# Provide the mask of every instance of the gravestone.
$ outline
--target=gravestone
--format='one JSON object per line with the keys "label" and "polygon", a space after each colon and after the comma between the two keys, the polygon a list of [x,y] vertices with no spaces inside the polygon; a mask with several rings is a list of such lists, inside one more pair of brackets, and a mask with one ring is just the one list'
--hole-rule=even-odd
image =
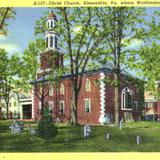
{"label": "gravestone", "polygon": [[105,115],[106,121],[106,123],[109,124],[111,122],[110,115],[108,114]]}
{"label": "gravestone", "polygon": [[24,122],[19,122],[20,130],[23,131],[24,129]]}
{"label": "gravestone", "polygon": [[36,130],[32,127],[29,125],[28,126],[28,130],[30,135],[35,135],[36,134]]}
{"label": "gravestone", "polygon": [[138,135],[136,138],[136,143],[137,145],[141,144],[141,137]]}
{"label": "gravestone", "polygon": [[59,116],[58,118],[57,116],[56,121],[57,124],[61,122]]}
{"label": "gravestone", "polygon": [[106,134],[106,138],[108,141],[111,137],[111,134],[109,133]]}
{"label": "gravestone", "polygon": [[11,133],[20,133],[21,131],[20,125],[15,121],[13,121],[13,122],[9,128],[11,129]]}
{"label": "gravestone", "polygon": [[84,128],[84,138],[89,138],[90,137],[91,129],[90,125],[85,125]]}
{"label": "gravestone", "polygon": [[121,119],[119,123],[119,129],[122,129],[123,125],[123,120]]}

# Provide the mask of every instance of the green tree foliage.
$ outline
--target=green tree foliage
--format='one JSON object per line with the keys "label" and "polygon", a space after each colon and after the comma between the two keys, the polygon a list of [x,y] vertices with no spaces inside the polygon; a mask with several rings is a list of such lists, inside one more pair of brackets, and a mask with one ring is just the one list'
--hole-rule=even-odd
{"label": "green tree foliage", "polygon": [[160,67],[159,63],[160,59],[160,45],[155,42],[154,42],[149,46],[143,46],[139,49],[140,57],[141,58],[139,62],[135,66],[138,68],[140,68],[139,72],[145,81],[145,90],[150,92],[152,94],[157,98],[159,99],[160,94],[159,91],[159,87],[160,81],[159,83],[160,77]]}
{"label": "green tree foliage", "polygon": [[13,54],[10,58],[7,53],[4,49],[0,49],[0,99],[2,99],[3,98],[6,104],[7,117],[8,119],[9,103],[11,96],[11,91],[14,91],[15,88],[17,88],[19,80],[18,76],[20,68],[20,58],[15,54]]}
{"label": "green tree foliage", "polygon": [[6,35],[7,33],[7,28],[8,24],[7,21],[12,18],[14,18],[15,12],[13,8],[8,7],[4,8],[6,7],[0,7],[0,35]]}
{"label": "green tree foliage", "polygon": [[25,49],[22,57],[22,61],[23,63],[21,67],[22,67],[21,72],[20,70],[20,75],[19,75],[21,79],[22,85],[23,83],[23,87],[26,91],[27,90],[32,88],[31,81],[32,83],[35,79],[37,71],[40,65],[39,60],[39,56],[41,52],[45,49],[45,43],[43,39],[39,38],[34,42],[32,42],[29,44],[27,49]]}
{"label": "green tree foliage", "polygon": [[52,119],[51,112],[50,114],[49,107],[47,106],[44,107],[44,112],[42,112],[43,115],[41,120],[38,121],[38,135],[41,137],[46,138],[50,138],[55,137],[57,133],[57,129],[55,125],[54,124],[53,120]]}

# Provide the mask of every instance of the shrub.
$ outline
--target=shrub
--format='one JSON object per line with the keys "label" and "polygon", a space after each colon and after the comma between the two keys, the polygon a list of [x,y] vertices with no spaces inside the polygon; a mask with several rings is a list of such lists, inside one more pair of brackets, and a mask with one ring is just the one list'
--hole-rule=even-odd
{"label": "shrub", "polygon": [[47,105],[45,108],[44,106],[44,110],[42,114],[42,118],[43,119],[39,120],[38,125],[38,134],[40,137],[47,138],[55,137],[57,133],[57,129],[53,122],[52,117],[50,113],[49,108]]}

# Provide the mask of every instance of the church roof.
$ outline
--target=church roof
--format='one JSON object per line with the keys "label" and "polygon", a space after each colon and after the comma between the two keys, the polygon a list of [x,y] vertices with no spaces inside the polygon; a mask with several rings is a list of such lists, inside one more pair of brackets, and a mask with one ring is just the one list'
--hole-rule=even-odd
{"label": "church roof", "polygon": [[56,18],[56,16],[53,12],[52,10],[48,15],[48,18]]}
{"label": "church roof", "polygon": [[[87,71],[86,70],[83,74],[83,76],[91,76],[97,73],[101,73],[102,72],[106,75],[112,73],[113,75],[113,69],[108,68],[104,67],[96,69],[95,69]],[[139,79],[142,83],[142,79],[141,81],[140,79],[133,76],[127,73],[121,72],[121,77],[122,75],[125,79],[129,79],[128,78],[133,80],[133,78],[136,82],[138,80],[139,82]],[[48,76],[44,76],[46,77],[39,77],[39,78],[32,82],[31,82],[32,84],[37,83],[44,81],[46,82],[49,79]],[[71,76],[71,74],[69,73],[65,73],[67,74],[63,74],[61,78],[62,80],[68,78],[72,77]]]}
{"label": "church roof", "polygon": [[[97,69],[92,70],[88,71],[85,71],[83,75],[83,76],[88,75],[86,76],[90,76],[96,73],[104,72],[106,74],[114,72],[110,69],[106,68],[99,68]],[[46,76],[44,77],[40,77],[33,82],[31,83],[36,83],[44,81],[48,81],[48,77]],[[71,74],[69,73],[64,74],[62,75],[62,79],[65,79],[71,77]]]}

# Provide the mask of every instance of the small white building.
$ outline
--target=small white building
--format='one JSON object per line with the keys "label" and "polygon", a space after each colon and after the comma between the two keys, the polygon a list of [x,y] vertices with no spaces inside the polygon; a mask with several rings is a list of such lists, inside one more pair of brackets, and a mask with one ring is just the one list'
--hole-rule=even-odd
{"label": "small white building", "polygon": [[[32,115],[32,98],[30,93],[28,94],[19,93],[15,92],[11,92],[8,111],[9,111],[9,118],[18,119],[29,119],[33,118]],[[6,119],[5,118],[7,117],[6,114],[7,113],[6,104],[4,99],[1,99],[0,106],[0,110],[2,114],[2,118]]]}

